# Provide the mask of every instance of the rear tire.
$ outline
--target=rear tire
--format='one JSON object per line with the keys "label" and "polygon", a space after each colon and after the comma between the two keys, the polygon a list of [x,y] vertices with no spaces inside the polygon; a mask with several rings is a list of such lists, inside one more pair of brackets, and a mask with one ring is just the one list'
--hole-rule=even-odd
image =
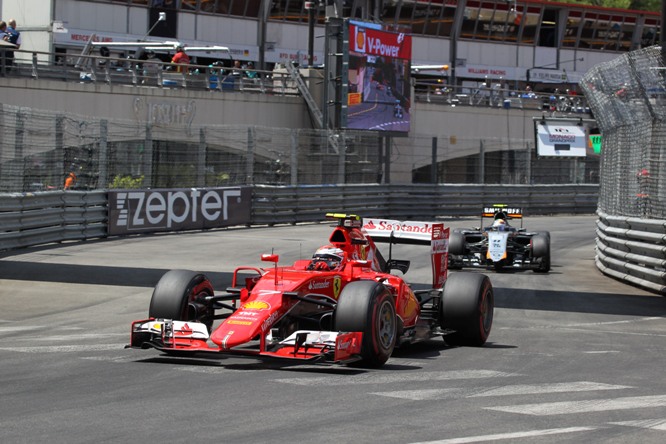
{"label": "rear tire", "polygon": [[450,275],[445,284],[440,306],[441,328],[454,330],[457,332],[446,336],[447,343],[458,345],[481,346],[486,342],[492,327],[494,311],[494,295],[492,285],[488,277],[482,274],[470,273],[459,273]]}
{"label": "rear tire", "polygon": [[361,352],[361,365],[376,368],[382,366],[390,357],[395,346],[397,334],[397,318],[393,298],[385,286],[374,281],[355,281],[346,285],[341,292],[335,312],[335,330],[348,332],[359,331],[363,333]]}
{"label": "rear tire", "polygon": [[205,275],[197,272],[186,270],[171,270],[160,279],[153,292],[149,309],[149,317],[185,321],[195,321],[205,324],[210,334],[214,319],[214,308],[203,299],[214,294],[213,286]]}
{"label": "rear tire", "polygon": [[465,252],[465,237],[463,233],[459,231],[454,230],[454,231],[450,233],[449,244],[449,248],[448,253],[451,255],[463,255]]}

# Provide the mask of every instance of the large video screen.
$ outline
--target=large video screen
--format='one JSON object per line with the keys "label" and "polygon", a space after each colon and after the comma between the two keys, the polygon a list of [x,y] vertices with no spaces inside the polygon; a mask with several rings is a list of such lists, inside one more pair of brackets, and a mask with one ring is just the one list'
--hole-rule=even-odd
{"label": "large video screen", "polygon": [[349,23],[349,86],[347,116],[347,128],[396,132],[408,132],[410,128],[411,97],[410,90],[411,48],[411,36],[403,33],[390,32],[378,29],[372,24],[364,25],[358,22]]}

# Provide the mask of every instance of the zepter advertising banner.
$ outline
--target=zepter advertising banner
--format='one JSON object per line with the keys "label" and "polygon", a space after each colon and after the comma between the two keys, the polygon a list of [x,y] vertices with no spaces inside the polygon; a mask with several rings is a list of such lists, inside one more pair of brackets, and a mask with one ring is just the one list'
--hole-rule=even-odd
{"label": "zepter advertising banner", "polygon": [[410,128],[411,101],[410,88],[411,45],[412,39],[410,34],[389,32],[378,29],[376,24],[366,24],[354,21],[349,24],[349,95],[347,99],[347,128],[399,132],[408,132]]}
{"label": "zepter advertising banner", "polygon": [[251,214],[251,187],[246,187],[231,188],[148,190],[133,190],[109,191],[109,212],[108,235],[120,235],[150,232],[216,228],[228,226],[249,224]]}
{"label": "zepter advertising banner", "polygon": [[587,140],[586,132],[584,127],[572,123],[559,123],[535,121],[536,127],[536,139],[537,155],[541,157],[585,157]]}

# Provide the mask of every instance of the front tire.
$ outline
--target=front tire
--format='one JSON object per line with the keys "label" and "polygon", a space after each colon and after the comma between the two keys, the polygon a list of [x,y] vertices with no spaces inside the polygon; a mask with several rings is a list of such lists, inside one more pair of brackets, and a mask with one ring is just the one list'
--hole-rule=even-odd
{"label": "front tire", "polygon": [[551,267],[550,254],[550,234],[546,232],[537,234],[532,238],[532,253],[533,259],[538,261],[538,266],[534,270],[534,272],[541,273],[545,273],[549,272]]}
{"label": "front tire", "polygon": [[197,272],[186,270],[171,270],[162,277],[154,289],[149,308],[149,317],[185,321],[195,321],[205,324],[210,334],[214,319],[214,310],[211,305],[206,303],[204,299],[207,296],[212,296],[214,292],[212,285],[205,275]]}
{"label": "front tire", "polygon": [[440,305],[441,328],[456,330],[453,334],[446,336],[447,343],[458,345],[481,346],[486,342],[492,327],[494,312],[494,295],[492,285],[488,277],[482,274],[470,273],[459,273],[450,275],[445,284]]}
{"label": "front tire", "polygon": [[397,334],[397,319],[393,297],[385,286],[374,281],[355,281],[346,285],[341,292],[335,312],[335,330],[348,332],[359,331],[363,333],[361,352],[361,365],[377,368],[383,365],[390,357],[395,346]]}

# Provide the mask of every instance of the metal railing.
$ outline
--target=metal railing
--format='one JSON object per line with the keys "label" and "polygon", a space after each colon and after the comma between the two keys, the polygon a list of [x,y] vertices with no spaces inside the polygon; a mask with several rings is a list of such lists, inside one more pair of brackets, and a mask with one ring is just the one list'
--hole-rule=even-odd
{"label": "metal railing", "polygon": [[278,95],[296,95],[300,94],[288,71],[278,69],[270,71],[245,68],[240,69],[214,65],[177,65],[156,59],[140,60],[131,58],[105,57],[97,55],[66,55],[44,52],[22,51],[15,51],[15,60],[10,66],[0,53],[0,76],[55,80],[80,83],[126,85],[166,88],[178,88],[198,90],[236,91]]}
{"label": "metal railing", "polygon": [[[399,219],[434,220],[445,217],[478,216],[483,205],[489,202],[507,202],[525,208],[527,215],[558,214],[593,214],[596,209],[598,187],[594,185],[531,186],[527,185],[506,186],[494,185],[378,185],[361,184],[351,185],[299,187],[291,186],[254,186],[252,191],[251,216],[245,225],[262,225],[291,224],[321,221],[324,214],[331,211],[354,213],[369,217],[383,217]],[[107,191],[56,191],[0,194],[0,251],[54,243],[107,237],[110,214]]]}
{"label": "metal railing", "polygon": [[596,247],[597,245],[596,265],[605,274],[666,296],[666,221],[633,217],[612,216],[598,210],[597,232]]}
{"label": "metal railing", "polygon": [[414,101],[453,106],[466,106],[538,110],[551,113],[566,114],[590,114],[590,109],[584,96],[577,94],[573,94],[568,90],[559,90],[557,85],[553,85],[553,92],[534,92],[530,90],[523,90],[511,89],[505,86],[501,87],[484,86],[470,87],[454,86],[442,83],[417,81],[414,85]]}

